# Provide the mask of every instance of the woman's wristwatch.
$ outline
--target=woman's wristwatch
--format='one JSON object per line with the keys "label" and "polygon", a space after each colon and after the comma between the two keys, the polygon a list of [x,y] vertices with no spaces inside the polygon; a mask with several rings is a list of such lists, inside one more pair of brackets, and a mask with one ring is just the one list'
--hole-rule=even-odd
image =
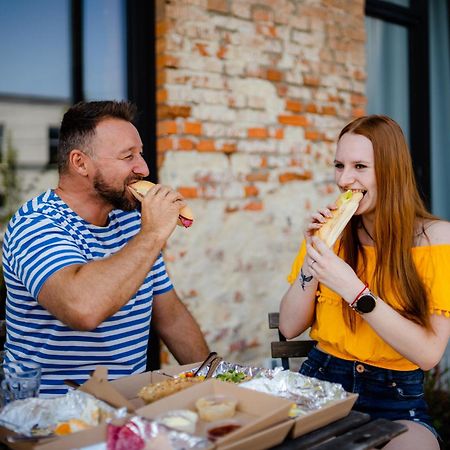
{"label": "woman's wristwatch", "polygon": [[368,289],[367,283],[364,288],[357,296],[349,306],[357,312],[357,313],[362,314],[368,313],[373,311],[376,305],[376,298],[374,294]]}

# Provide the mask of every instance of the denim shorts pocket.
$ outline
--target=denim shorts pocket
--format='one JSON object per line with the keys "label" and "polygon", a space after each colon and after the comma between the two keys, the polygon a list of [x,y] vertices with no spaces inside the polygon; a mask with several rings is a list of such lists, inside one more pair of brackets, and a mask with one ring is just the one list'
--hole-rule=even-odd
{"label": "denim shorts pocket", "polygon": [[303,363],[300,368],[299,373],[305,376],[312,377],[317,377],[320,367],[316,364],[307,359]]}
{"label": "denim shorts pocket", "polygon": [[424,396],[423,378],[414,374],[414,376],[403,377],[397,378],[395,376],[393,386],[394,384],[398,397],[399,398],[405,400],[414,400],[423,398]]}
{"label": "denim shorts pocket", "polygon": [[420,399],[424,397],[424,391],[422,386],[418,384],[405,384],[401,383],[396,385],[396,389],[398,397],[405,400],[409,400]]}

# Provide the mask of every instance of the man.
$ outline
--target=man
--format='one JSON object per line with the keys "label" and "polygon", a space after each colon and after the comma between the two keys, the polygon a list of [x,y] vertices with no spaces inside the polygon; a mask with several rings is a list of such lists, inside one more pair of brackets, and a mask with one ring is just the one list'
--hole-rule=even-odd
{"label": "man", "polygon": [[133,123],[135,108],[127,102],[102,101],[76,104],[65,113],[61,126],[58,153],[59,184],[55,190],[50,189],[23,205],[10,221],[4,240],[3,254],[4,274],[8,292],[6,309],[7,331],[7,359],[31,358],[42,365],[41,395],[53,395],[67,392],[62,380],[71,379],[82,384],[97,365],[107,365],[111,379],[144,371],[150,322],[179,362],[186,363],[203,360],[209,351],[198,325],[179,299],[167,275],[161,251],[176,225],[179,211],[186,204],[180,194],[163,185],[155,185],[143,199],[140,214],[137,209],[138,203],[126,186],[149,175],[148,167],[142,156],[142,141]]}

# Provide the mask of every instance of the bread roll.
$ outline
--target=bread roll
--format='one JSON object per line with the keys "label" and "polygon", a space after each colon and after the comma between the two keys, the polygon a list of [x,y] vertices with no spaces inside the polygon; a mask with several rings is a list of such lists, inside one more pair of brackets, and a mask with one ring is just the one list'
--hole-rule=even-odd
{"label": "bread roll", "polygon": [[336,202],[337,208],[336,210],[331,211],[332,217],[327,220],[315,234],[327,244],[327,246],[332,247],[356,211],[363,196],[363,192],[354,192],[349,190],[344,193],[340,194]]}
{"label": "bread roll", "polygon": [[[133,195],[140,201],[141,201],[151,187],[155,184],[146,180],[141,180],[136,182],[129,185],[130,190]],[[193,214],[190,208],[187,206],[180,210],[177,225],[187,228],[191,226],[193,222],[194,218]]]}

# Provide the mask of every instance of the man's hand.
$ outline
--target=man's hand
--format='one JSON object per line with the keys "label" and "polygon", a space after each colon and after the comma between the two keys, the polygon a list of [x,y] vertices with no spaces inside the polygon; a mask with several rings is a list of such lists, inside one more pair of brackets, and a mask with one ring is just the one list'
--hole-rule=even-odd
{"label": "man's hand", "polygon": [[142,218],[141,231],[144,234],[151,234],[155,235],[161,240],[166,241],[173,231],[176,225],[178,218],[180,209],[186,206],[183,196],[179,192],[175,191],[168,187],[157,184],[151,187],[143,199],[141,205],[141,214]]}

